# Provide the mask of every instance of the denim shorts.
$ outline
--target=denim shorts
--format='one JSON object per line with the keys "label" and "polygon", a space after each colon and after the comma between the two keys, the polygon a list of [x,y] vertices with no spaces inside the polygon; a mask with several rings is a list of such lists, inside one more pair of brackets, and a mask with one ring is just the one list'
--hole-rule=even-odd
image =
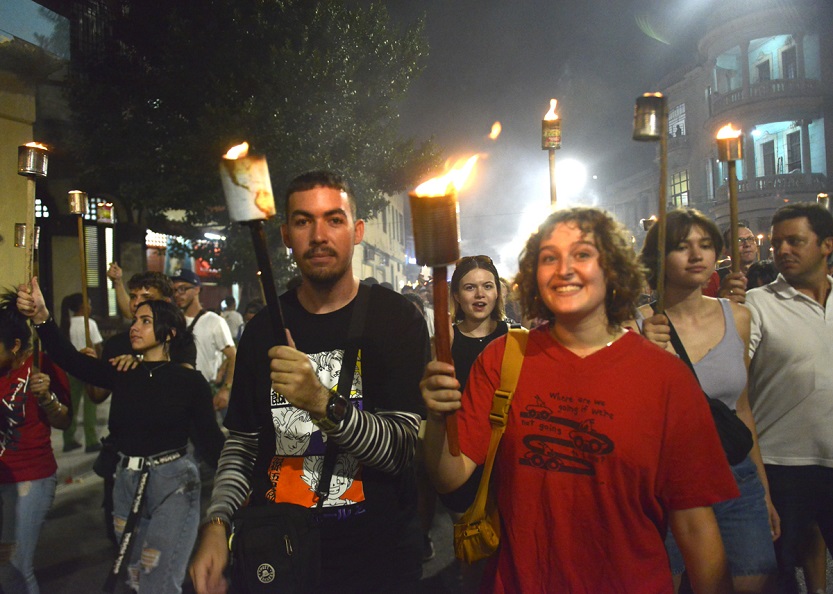
{"label": "denim shorts", "polygon": [[[725,549],[731,576],[765,575],[775,574],[777,570],[776,560],[765,499],[765,491],[757,473],[757,468],[748,455],[745,460],[731,467],[740,493],[740,497],[715,504],[713,507]],[[669,529],[665,543],[673,575],[682,574],[684,567],[683,557]]]}

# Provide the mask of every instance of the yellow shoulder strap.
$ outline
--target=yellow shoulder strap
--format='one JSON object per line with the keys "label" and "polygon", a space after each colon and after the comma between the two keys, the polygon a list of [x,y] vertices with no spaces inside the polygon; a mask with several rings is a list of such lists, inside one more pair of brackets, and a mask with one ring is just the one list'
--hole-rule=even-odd
{"label": "yellow shoulder strap", "polygon": [[475,517],[482,517],[485,511],[491,474],[498,446],[505,429],[511,401],[515,391],[523,362],[529,332],[523,328],[511,328],[507,337],[506,345],[502,362],[500,386],[495,392],[490,415],[490,423],[492,428],[489,446],[480,483],[471,510]]}
{"label": "yellow shoulder strap", "polygon": [[490,417],[491,424],[505,427],[510,405],[519,377],[522,365],[529,332],[524,328],[511,328],[508,334],[501,369],[500,387],[495,391]]}

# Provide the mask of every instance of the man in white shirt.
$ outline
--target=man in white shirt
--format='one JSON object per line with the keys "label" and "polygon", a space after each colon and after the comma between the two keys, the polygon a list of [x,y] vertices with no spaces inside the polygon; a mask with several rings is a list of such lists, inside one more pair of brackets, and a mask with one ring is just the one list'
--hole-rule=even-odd
{"label": "man in white shirt", "polygon": [[[83,401],[83,413],[84,445],[86,453],[96,452],[102,448],[98,440],[96,428],[97,417],[96,404],[87,394],[87,386],[80,380],[68,374],[70,383],[72,407],[72,418],[70,426],[63,432],[63,451],[67,452],[79,449],[82,445],[75,438],[77,427],[77,413]],[[64,315],[68,320],[67,326],[68,336],[74,347],[79,351],[90,345],[100,354],[103,340],[96,321],[90,317],[89,322],[91,345],[86,343],[86,330],[84,322],[84,314],[90,315],[90,306],[88,300],[85,304],[81,293],[75,293],[65,297],[62,302],[62,328],[64,323]]]}
{"label": "man in white shirt", "polygon": [[833,251],[833,215],[815,203],[796,203],[782,207],[773,215],[771,237],[775,264],[780,272],[776,280],[768,285],[750,290],[746,295],[746,302],[752,313],[750,344],[749,399],[757,426],[759,443],[769,482],[772,501],[781,518],[781,536],[775,543],[779,566],[779,592],[798,592],[793,568],[802,564],[802,550],[811,537],[813,524],[817,523],[829,550],[833,545],[833,364],[833,300],[830,296],[833,279],[828,274],[827,259]]}
{"label": "man in white shirt", "polygon": [[[172,277],[175,301],[185,315],[186,325],[193,333],[197,349],[197,368],[211,384],[218,383],[219,387],[214,397],[214,408],[221,411],[227,407],[234,371],[236,350],[228,324],[216,313],[203,309],[200,300],[201,280],[192,270],[182,269],[178,274]],[[227,361],[222,378],[216,378],[222,364],[223,355]]]}
{"label": "man in white shirt", "polygon": [[239,335],[241,326],[244,324],[243,316],[236,310],[236,299],[232,296],[227,296],[224,300],[225,308],[220,315],[225,320],[229,327],[232,336],[236,342]]}

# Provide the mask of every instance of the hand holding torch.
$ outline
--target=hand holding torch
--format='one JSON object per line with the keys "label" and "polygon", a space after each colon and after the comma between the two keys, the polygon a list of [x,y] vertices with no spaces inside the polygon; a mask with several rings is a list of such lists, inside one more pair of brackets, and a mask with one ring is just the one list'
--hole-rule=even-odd
{"label": "hand holding torch", "polygon": [[[438,361],[454,364],[451,354],[447,267],[460,259],[460,247],[459,205],[457,201],[457,193],[463,185],[478,158],[474,155],[442,176],[423,183],[409,194],[412,217],[416,260],[418,264],[433,267],[433,281],[435,337],[435,346]],[[460,454],[456,415],[452,413],[447,418],[446,426],[449,449],[452,455],[456,456]]]}
{"label": "hand holding torch", "polygon": [[736,162],[743,158],[743,144],[744,138],[740,130],[733,130],[731,123],[718,130],[717,139],[718,159],[727,163],[729,176],[728,183],[730,213],[731,247],[731,269],[734,274],[740,271],[740,252],[738,240],[739,215],[738,210],[738,194],[736,166]]}
{"label": "hand holding torch", "polygon": [[657,289],[657,313],[664,313],[664,302],[666,247],[667,176],[667,151],[668,121],[667,98],[661,93],[645,93],[636,100],[634,119],[633,139],[639,141],[660,141],[660,163],[658,213],[656,223],[658,224],[657,245],[658,260],[656,285]]}
{"label": "hand holding torch", "polygon": [[219,167],[230,220],[249,226],[257,262],[259,278],[274,336],[275,344],[286,345],[287,341],[284,321],[275,285],[264,227],[264,222],[276,214],[274,199],[266,158],[264,156],[248,154],[249,145],[245,142],[232,148],[223,156]]}

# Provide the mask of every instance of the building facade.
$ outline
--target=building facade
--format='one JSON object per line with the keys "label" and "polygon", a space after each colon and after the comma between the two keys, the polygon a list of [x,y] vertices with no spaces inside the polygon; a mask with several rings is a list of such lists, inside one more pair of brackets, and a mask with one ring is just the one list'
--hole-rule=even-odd
{"label": "building facade", "polygon": [[[666,76],[658,86],[669,99],[668,192],[669,208],[688,206],[698,208],[712,217],[722,229],[729,226],[728,165],[718,160],[715,138],[719,129],[728,124],[744,132],[743,157],[737,164],[739,218],[757,234],[767,235],[773,211],[788,202],[814,201],[818,193],[830,191],[829,177],[833,170],[833,42],[823,25],[833,22],[833,4],[827,0],[731,0],[713,5],[698,45],[700,62]],[[646,206],[644,196],[657,193],[658,176],[655,169],[653,175],[619,184],[617,201],[610,208],[629,217],[622,220],[636,231],[639,219],[656,213],[656,198]]]}

